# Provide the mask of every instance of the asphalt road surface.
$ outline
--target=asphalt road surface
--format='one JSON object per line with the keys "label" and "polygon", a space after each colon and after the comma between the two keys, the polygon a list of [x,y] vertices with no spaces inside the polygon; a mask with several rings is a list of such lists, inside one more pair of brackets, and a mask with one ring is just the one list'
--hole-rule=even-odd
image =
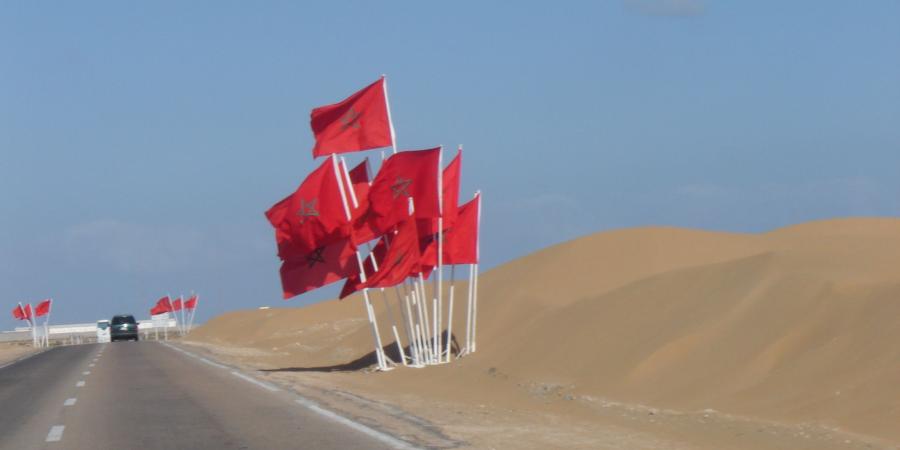
{"label": "asphalt road surface", "polygon": [[403,447],[403,443],[368,428],[321,410],[290,393],[242,373],[155,342],[119,342],[55,348],[0,369],[0,449],[64,449],[68,450],[125,449],[373,449]]}

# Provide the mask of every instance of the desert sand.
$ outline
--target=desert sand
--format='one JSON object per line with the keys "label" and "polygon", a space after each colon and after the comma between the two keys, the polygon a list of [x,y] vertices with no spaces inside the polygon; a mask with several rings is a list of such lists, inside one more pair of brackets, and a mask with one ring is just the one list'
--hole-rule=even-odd
{"label": "desert sand", "polygon": [[[478,351],[447,365],[422,369],[401,368],[385,373],[371,372],[372,337],[359,297],[324,302],[303,308],[239,311],[218,316],[186,338],[184,342],[306,394],[343,412],[426,445],[438,447],[513,448],[900,448],[900,219],[852,218],[807,223],[760,234],[735,234],[662,227],[649,227],[603,232],[550,247],[481,274],[479,290]],[[458,283],[453,330],[458,339],[463,339],[465,284]],[[380,293],[373,294],[386,347],[392,344],[387,311]],[[395,296],[389,291],[389,303],[397,316]]]}
{"label": "desert sand", "polygon": [[24,356],[28,354],[36,351],[30,343],[4,343],[0,344],[0,366],[4,365]]}

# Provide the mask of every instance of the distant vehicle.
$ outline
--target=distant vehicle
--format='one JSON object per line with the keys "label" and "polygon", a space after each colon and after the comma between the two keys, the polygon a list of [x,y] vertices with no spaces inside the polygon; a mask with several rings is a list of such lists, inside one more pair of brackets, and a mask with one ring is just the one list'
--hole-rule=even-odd
{"label": "distant vehicle", "polygon": [[138,341],[138,325],[133,315],[117,315],[112,318],[110,339],[114,342],[118,340],[131,340]]}
{"label": "distant vehicle", "polygon": [[97,331],[96,329],[98,343],[105,343],[110,342],[110,320],[99,320],[97,323]]}

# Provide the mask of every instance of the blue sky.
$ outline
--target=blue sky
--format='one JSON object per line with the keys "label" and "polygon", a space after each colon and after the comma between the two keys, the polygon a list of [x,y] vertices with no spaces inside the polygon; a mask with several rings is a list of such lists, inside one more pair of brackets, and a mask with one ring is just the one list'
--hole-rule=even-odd
{"label": "blue sky", "polygon": [[[849,2],[719,2],[696,0],[611,0],[599,2],[444,2],[352,2],[145,2],[6,2],[0,5],[0,296],[9,310],[19,300],[56,299],[55,321],[91,321],[127,311],[143,316],[159,295],[201,292],[201,321],[227,310],[265,305],[298,306],[334,295],[330,288],[286,302],[280,299],[274,240],[262,212],[292,190],[313,166],[308,116],[310,108],[339,100],[383,74],[388,74],[392,111],[401,149],[464,145],[463,197],[480,188],[485,192],[482,255],[488,268],[553,243],[600,230],[643,225],[666,225],[753,232],[815,219],[855,215],[900,215],[900,78],[900,3],[893,1]],[[9,313],[1,314],[0,329],[16,326]]]}

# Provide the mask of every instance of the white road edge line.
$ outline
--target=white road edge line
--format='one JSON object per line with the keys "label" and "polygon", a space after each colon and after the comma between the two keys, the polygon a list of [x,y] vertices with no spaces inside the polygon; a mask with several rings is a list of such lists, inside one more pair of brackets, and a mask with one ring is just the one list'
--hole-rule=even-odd
{"label": "white road edge line", "polygon": [[64,402],[64,406],[74,406],[77,400],[77,398],[69,398]]}
{"label": "white road edge line", "polygon": [[85,386],[85,381],[81,380],[76,383],[76,387],[81,387]]}
{"label": "white road edge line", "polygon": [[260,381],[236,371],[231,371],[231,374],[246,381],[254,384],[270,391],[273,392],[279,391],[280,389],[270,384]]}
{"label": "white road edge line", "polygon": [[48,442],[57,442],[61,440],[65,427],[64,425],[56,425],[51,427],[45,441]]}
{"label": "white road edge line", "polygon": [[[352,420],[322,407],[312,401],[292,392],[292,395],[296,396],[295,402],[311,411],[331,420],[346,426],[398,449],[419,449],[405,441]],[[162,345],[208,364],[231,371],[233,375],[272,391],[279,391],[277,387],[260,381],[236,371],[224,365],[216,363],[192,353],[174,346],[170,344],[161,342]]]}

